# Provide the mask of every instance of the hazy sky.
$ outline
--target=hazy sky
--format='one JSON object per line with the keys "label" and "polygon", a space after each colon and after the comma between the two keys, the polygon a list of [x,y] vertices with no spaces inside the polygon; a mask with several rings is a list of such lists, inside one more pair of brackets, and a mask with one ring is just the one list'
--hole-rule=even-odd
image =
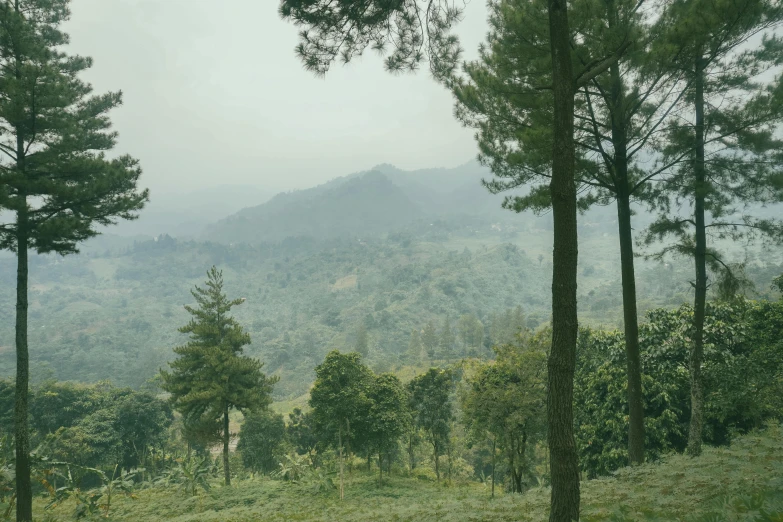
{"label": "hazy sky", "polygon": [[[72,16],[65,29],[71,34],[70,52],[94,57],[94,66],[85,76],[99,92],[122,89],[125,105],[111,114],[120,136],[119,149],[140,158],[144,170],[143,185],[166,193],[176,188],[197,189],[222,184],[249,184],[277,189],[300,188],[386,162],[405,169],[460,165],[476,156],[472,130],[463,128],[454,118],[452,95],[433,81],[425,68],[415,74],[392,76],[384,71],[380,59],[373,51],[347,66],[336,64],[326,78],[317,78],[304,70],[294,53],[298,29],[277,17],[278,0],[72,0]],[[483,0],[472,0],[458,29],[468,56],[473,57],[486,31],[486,12]]]}

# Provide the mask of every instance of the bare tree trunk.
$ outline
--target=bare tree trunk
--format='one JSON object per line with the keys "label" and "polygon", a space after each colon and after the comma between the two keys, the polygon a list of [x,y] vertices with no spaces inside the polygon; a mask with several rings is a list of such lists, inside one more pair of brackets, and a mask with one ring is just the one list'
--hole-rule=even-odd
{"label": "bare tree trunk", "polygon": [[[629,416],[628,455],[630,464],[640,464],[644,462],[644,418],[638,322],[630,201],[630,191],[628,175],[627,142],[624,89],[618,62],[610,66],[612,110],[612,142],[614,150],[614,163],[620,247],[625,343],[626,348]],[[614,10],[610,15],[610,21],[618,17]]]}
{"label": "bare tree trunk", "polygon": [[229,425],[229,410],[228,405],[224,406],[223,419],[223,454],[224,476],[226,486],[230,486],[231,482],[231,477],[229,463],[229,444],[230,440]]}
{"label": "bare tree trunk", "polygon": [[579,519],[580,490],[578,461],[573,431],[573,383],[575,367],[577,332],[578,327],[576,306],[578,243],[577,239],[576,204],[574,124],[574,84],[571,60],[567,0],[548,0],[548,7],[553,74],[554,114],[553,167],[550,187],[554,222],[553,245],[552,320],[552,346],[548,361],[548,391],[547,406],[548,440],[551,456],[552,480],[550,522],[573,522]]}
{"label": "bare tree trunk", "polygon": [[408,448],[409,460],[410,471],[412,472],[415,468],[415,457],[413,443],[413,436],[411,433],[409,436]]}
{"label": "bare tree trunk", "polygon": [[28,223],[26,198],[22,196],[22,205],[17,214],[17,267],[16,338],[16,379],[14,420],[15,434],[15,446],[16,518],[17,522],[25,522],[32,521],[32,496],[30,458],[30,443],[28,421],[29,372],[28,323]]}
{"label": "bare tree trunk", "polygon": [[701,378],[701,367],[703,356],[703,342],[707,287],[705,201],[707,189],[706,182],[704,133],[704,73],[702,59],[697,59],[695,66],[695,103],[696,123],[695,127],[696,147],[694,170],[695,181],[694,186],[695,257],[695,269],[696,273],[693,327],[694,331],[690,357],[691,401],[691,414],[687,452],[694,457],[701,454],[703,422],[703,394]]}

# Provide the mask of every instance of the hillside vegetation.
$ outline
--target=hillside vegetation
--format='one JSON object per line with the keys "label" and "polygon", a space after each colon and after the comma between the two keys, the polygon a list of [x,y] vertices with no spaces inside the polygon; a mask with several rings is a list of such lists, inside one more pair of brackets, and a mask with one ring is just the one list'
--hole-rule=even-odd
{"label": "hillside vegetation", "polygon": [[[438,486],[431,480],[392,475],[385,487],[379,489],[373,476],[354,469],[344,501],[340,502],[334,490],[318,494],[319,477],[308,477],[295,484],[261,477],[243,479],[230,488],[217,486],[192,498],[175,489],[142,489],[134,493],[134,498],[116,497],[108,521],[216,521],[229,522],[262,521],[333,521],[356,522],[375,521],[504,522],[510,520],[538,522],[547,518],[549,488],[536,488],[521,495],[506,494],[490,501],[487,485],[456,482]],[[738,438],[729,448],[707,448],[698,460],[682,455],[668,455],[662,462],[621,469],[612,476],[583,482],[583,522],[607,521],[772,522],[783,520],[783,430],[776,425],[766,430]],[[35,506],[41,520],[70,520],[74,505],[68,502],[46,511],[42,500]]]}

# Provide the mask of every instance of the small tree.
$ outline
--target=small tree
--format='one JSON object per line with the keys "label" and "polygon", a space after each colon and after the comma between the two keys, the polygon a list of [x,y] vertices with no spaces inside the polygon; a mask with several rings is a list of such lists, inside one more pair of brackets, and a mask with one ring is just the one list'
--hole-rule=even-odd
{"label": "small tree", "polygon": [[244,412],[261,411],[271,403],[272,388],[277,378],[268,378],[261,370],[264,364],[255,359],[242,355],[243,347],[250,343],[250,337],[236,321],[228,314],[233,307],[242,303],[243,299],[229,300],[223,292],[223,273],[213,266],[207,274],[206,288],[197,287],[191,292],[197,303],[198,308],[184,307],[194,318],[178,331],[191,335],[188,344],[173,349],[180,357],[170,364],[171,372],[161,370],[164,390],[170,393],[174,407],[183,414],[187,426],[207,435],[218,433],[223,444],[223,457],[225,484],[230,486],[229,447],[229,413],[232,408]]}
{"label": "small tree", "polygon": [[374,449],[378,456],[379,478],[379,485],[382,486],[383,454],[395,447],[402,434],[406,432],[410,419],[408,412],[408,398],[406,390],[395,375],[386,373],[375,377],[369,390],[370,408],[366,421],[367,443]]}
{"label": "small tree", "polygon": [[316,429],[337,445],[340,467],[340,498],[344,499],[344,447],[346,442],[365,416],[369,408],[370,401],[367,395],[372,381],[372,372],[361,362],[359,353],[342,354],[335,350],[327,354],[323,363],[315,368],[316,380],[311,390],[309,403],[311,407]]}
{"label": "small tree", "polygon": [[434,462],[437,480],[440,479],[439,459],[449,442],[450,431],[450,424],[453,418],[452,405],[450,399],[450,393],[452,388],[451,371],[434,368],[431,368],[428,372],[413,379],[408,385],[408,389],[411,395],[411,404],[414,422],[424,433],[425,439],[432,445]]}
{"label": "small tree", "polygon": [[268,410],[252,412],[246,417],[240,429],[239,439],[237,450],[241,453],[243,462],[246,467],[262,473],[268,473],[274,470],[277,466],[276,458],[285,434],[285,426],[282,415]]}
{"label": "small tree", "polygon": [[94,96],[90,85],[79,79],[79,75],[93,64],[89,58],[67,55],[61,50],[69,37],[59,29],[70,15],[68,0],[14,0],[0,3],[0,188],[0,214],[15,218],[11,223],[0,223],[0,248],[17,254],[16,347],[16,384],[15,417],[17,521],[32,520],[32,492],[30,478],[30,441],[28,423],[29,356],[28,347],[28,250],[65,255],[78,252],[78,243],[98,234],[96,227],[113,224],[119,219],[133,219],[148,199],[148,192],[138,190],[137,185],[141,171],[136,160],[125,154],[109,160],[104,154],[116,145],[117,133],[110,130],[109,111],[122,103],[120,92]]}
{"label": "small tree", "polygon": [[505,454],[512,481],[512,492],[519,493],[523,492],[523,480],[530,472],[528,452],[534,443],[544,438],[546,411],[546,354],[543,350],[524,345],[524,337],[520,336],[517,343],[496,347],[497,358],[495,362],[482,364],[473,376],[468,379],[467,388],[461,397],[464,420],[473,433],[485,430],[495,445]]}

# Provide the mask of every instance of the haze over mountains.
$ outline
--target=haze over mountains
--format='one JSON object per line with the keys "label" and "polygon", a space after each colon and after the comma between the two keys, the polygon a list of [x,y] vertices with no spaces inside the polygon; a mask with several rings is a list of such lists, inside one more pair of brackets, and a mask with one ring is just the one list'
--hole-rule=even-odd
{"label": "haze over mountains", "polygon": [[403,229],[423,219],[452,217],[459,214],[468,215],[500,216],[502,196],[491,195],[479,182],[490,172],[474,161],[453,169],[430,169],[407,172],[385,164],[366,171],[338,178],[313,188],[278,194],[266,203],[246,208],[206,228],[202,237],[208,240],[226,243],[278,241],[288,237],[310,237],[322,239],[375,235]]}

